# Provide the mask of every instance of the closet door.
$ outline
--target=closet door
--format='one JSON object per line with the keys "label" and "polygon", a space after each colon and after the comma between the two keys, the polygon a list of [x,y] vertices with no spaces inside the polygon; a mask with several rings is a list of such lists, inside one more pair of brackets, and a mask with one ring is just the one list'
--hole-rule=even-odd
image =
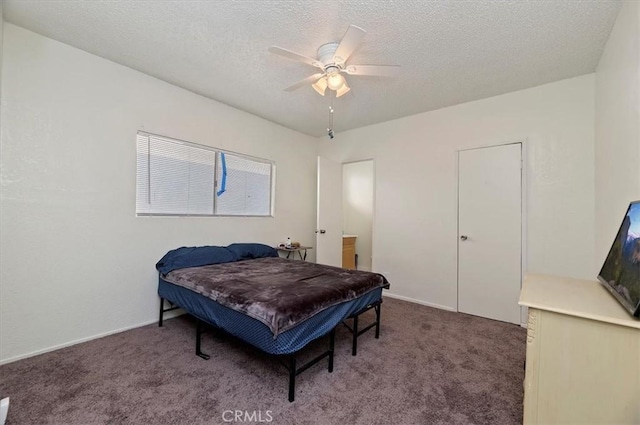
{"label": "closet door", "polygon": [[521,318],[518,302],[521,286],[522,270],[522,143],[459,151],[458,161],[458,311],[497,320],[520,324]]}

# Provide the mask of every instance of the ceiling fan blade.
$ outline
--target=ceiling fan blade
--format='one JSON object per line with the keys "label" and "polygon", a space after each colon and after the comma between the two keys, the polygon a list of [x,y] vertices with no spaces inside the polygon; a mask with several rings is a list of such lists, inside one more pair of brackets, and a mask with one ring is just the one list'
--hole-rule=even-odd
{"label": "ceiling fan blade", "polygon": [[316,59],[302,55],[292,51],[276,46],[272,46],[267,50],[270,52],[293,60],[311,65],[316,67],[323,68],[323,65]]}
{"label": "ceiling fan blade", "polygon": [[334,55],[333,60],[334,62],[343,64],[362,42],[366,34],[366,31],[356,26],[350,25],[342,39]]}
{"label": "ceiling fan blade", "polygon": [[390,77],[394,76],[398,74],[401,66],[395,65],[349,65],[343,71],[350,75],[363,76],[375,76]]}
{"label": "ceiling fan blade", "polygon": [[286,91],[290,92],[295,90],[306,85],[314,83],[318,80],[324,76],[324,74],[322,73],[318,73],[313,75],[312,75],[296,83],[291,86],[286,88],[285,91]]}

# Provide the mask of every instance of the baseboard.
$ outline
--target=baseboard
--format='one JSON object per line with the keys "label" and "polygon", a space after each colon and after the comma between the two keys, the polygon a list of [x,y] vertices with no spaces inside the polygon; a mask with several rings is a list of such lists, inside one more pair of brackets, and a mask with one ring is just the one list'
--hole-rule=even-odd
{"label": "baseboard", "polygon": [[[0,365],[11,363],[16,361],[46,353],[78,344],[86,342],[122,332],[156,323],[158,323],[158,318],[115,330],[102,333],[61,344],[43,349],[20,355],[8,359],[0,360]],[[177,310],[166,313],[163,320],[167,320],[185,313],[181,310]]]}
{"label": "baseboard", "polygon": [[448,311],[457,312],[457,310],[451,307],[445,306],[416,299],[387,292],[388,291],[383,291],[383,296],[386,297],[393,298],[413,303],[422,305],[439,309]]}

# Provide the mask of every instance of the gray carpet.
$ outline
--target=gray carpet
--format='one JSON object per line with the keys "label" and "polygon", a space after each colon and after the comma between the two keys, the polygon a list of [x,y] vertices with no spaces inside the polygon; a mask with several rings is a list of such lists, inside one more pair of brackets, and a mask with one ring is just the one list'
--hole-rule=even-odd
{"label": "gray carpet", "polygon": [[[372,330],[360,338],[358,356],[352,357],[350,351],[350,334],[342,325],[337,329],[334,373],[328,374],[325,360],[298,376],[295,403],[287,402],[287,372],[278,362],[233,339],[207,334],[203,337],[203,350],[213,356],[207,362],[194,355],[194,323],[185,316],[168,320],[163,328],[151,325],[5,365],[0,367],[0,395],[12,397],[7,424],[182,424],[264,423],[281,424],[517,424],[522,422],[523,381],[526,331],[517,326],[386,298],[383,304],[381,338],[375,341]],[[328,341],[324,338],[309,345],[304,352],[308,358],[325,349]],[[372,312],[366,312],[361,323],[372,319]],[[235,410],[243,416],[235,419]]]}

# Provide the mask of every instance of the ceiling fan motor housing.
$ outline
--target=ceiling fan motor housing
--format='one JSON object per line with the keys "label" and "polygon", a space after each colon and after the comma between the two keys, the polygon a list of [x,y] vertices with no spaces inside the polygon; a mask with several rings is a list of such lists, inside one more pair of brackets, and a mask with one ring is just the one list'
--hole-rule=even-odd
{"label": "ceiling fan motor housing", "polygon": [[318,48],[317,53],[318,61],[321,62],[327,71],[329,66],[333,66],[339,70],[341,69],[344,64],[344,59],[342,58],[336,57],[334,63],[334,55],[340,43],[336,42],[332,42],[323,45]]}

